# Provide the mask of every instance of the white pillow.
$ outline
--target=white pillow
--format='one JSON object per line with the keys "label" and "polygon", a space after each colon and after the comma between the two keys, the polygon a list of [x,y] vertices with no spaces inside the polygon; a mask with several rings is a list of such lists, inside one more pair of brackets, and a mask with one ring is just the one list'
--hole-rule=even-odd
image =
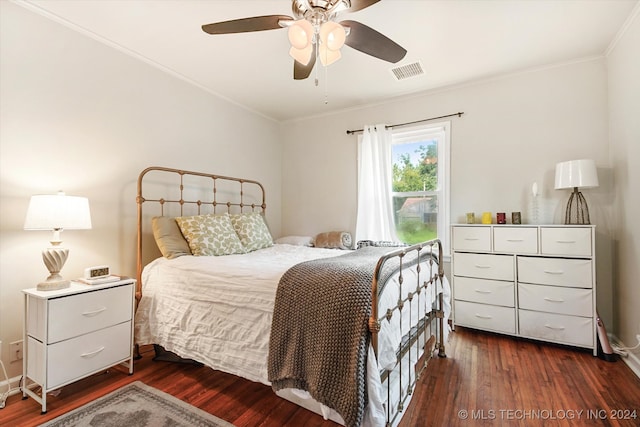
{"label": "white pillow", "polygon": [[284,236],[276,239],[275,243],[282,244],[287,244],[299,246],[313,246],[314,242],[313,237],[309,236]]}

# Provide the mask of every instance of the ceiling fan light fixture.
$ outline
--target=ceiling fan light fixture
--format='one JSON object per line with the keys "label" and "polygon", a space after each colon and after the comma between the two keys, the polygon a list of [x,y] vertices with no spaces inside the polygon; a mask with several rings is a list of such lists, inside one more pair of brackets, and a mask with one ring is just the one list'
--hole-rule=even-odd
{"label": "ceiling fan light fixture", "polygon": [[342,48],[345,43],[346,37],[346,33],[344,27],[338,23],[331,21],[323,23],[320,29],[320,39],[322,44],[328,49],[333,51],[337,51]]}
{"label": "ceiling fan light fixture", "polygon": [[313,51],[313,45],[309,44],[308,46],[302,49],[298,49],[292,46],[289,51],[289,55],[302,65],[306,65],[310,62]]}
{"label": "ceiling fan light fixture", "polygon": [[335,50],[327,49],[324,44],[321,44],[319,48],[319,54],[320,60],[323,66],[328,66],[339,60],[341,58],[341,54],[340,50]]}
{"label": "ceiling fan light fixture", "polygon": [[292,47],[300,50],[306,48],[312,44],[312,40],[314,32],[314,29],[311,23],[304,19],[295,21],[289,28],[288,31],[288,37]]}

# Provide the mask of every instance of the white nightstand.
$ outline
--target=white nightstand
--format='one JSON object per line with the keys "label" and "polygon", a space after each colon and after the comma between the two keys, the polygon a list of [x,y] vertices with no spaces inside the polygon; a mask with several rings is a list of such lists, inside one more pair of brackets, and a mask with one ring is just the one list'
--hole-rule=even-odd
{"label": "white nightstand", "polygon": [[[133,323],[135,279],[124,278],[118,281],[97,285],[88,285],[72,281],[69,288],[53,291],[39,291],[35,288],[23,290],[25,298],[23,373],[22,397],[31,396],[42,404],[42,413],[46,413],[46,393],[121,363],[128,367],[129,374],[133,374]],[[33,389],[35,384],[42,388],[39,396]]]}

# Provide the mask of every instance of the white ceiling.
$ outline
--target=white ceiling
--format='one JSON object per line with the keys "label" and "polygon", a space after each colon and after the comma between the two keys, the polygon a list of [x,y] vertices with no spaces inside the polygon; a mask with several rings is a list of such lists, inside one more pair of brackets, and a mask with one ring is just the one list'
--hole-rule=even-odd
{"label": "white ceiling", "polygon": [[[271,14],[291,15],[291,0],[26,0],[18,3],[150,63],[216,94],[277,121],[283,121],[381,102],[387,99],[524,70],[604,55],[639,0],[384,0],[368,8],[339,18],[357,20],[379,31],[407,49],[408,55],[396,65],[369,56],[345,46],[342,51],[342,59],[326,69],[318,65],[308,80],[293,81],[293,61],[288,55],[289,43],[285,29],[249,33],[213,36],[203,32],[200,25],[224,20]],[[420,61],[426,74],[397,82],[390,68]],[[316,70],[320,85],[313,85]]]}

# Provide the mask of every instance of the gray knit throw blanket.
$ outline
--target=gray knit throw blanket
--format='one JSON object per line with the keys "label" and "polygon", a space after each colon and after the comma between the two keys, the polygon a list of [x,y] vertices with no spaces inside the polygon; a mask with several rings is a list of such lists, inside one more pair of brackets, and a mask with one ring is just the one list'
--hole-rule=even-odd
{"label": "gray knit throw blanket", "polygon": [[[362,421],[367,400],[366,383],[366,359],[370,336],[367,323],[371,312],[371,283],[376,264],[381,256],[389,252],[391,248],[367,247],[338,257],[305,262],[298,264],[287,271],[280,280],[276,295],[269,348],[268,377],[275,391],[286,388],[295,388],[308,391],[314,399],[338,412],[348,427],[359,426]],[[395,260],[384,268],[383,276],[389,276],[399,263]]]}

